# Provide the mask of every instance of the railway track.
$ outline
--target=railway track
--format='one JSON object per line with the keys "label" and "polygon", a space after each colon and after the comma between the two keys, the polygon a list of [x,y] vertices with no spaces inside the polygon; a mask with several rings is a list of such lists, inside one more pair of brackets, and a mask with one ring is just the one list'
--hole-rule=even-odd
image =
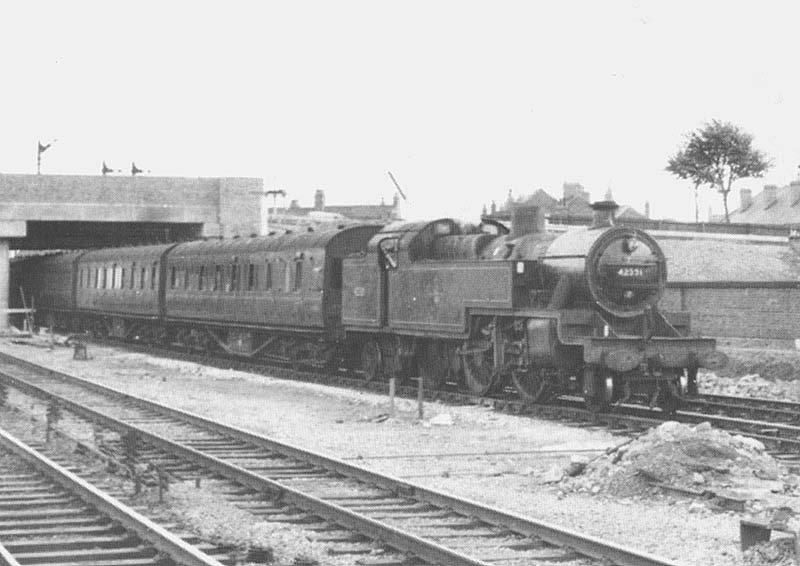
{"label": "railway track", "polygon": [[[423,399],[463,405],[484,405],[508,413],[580,423],[602,425],[616,431],[641,431],[657,425],[668,419],[691,424],[707,421],[716,427],[732,433],[754,438],[764,443],[775,456],[790,464],[800,466],[800,403],[776,400],[705,394],[684,400],[682,410],[668,417],[658,408],[652,409],[639,405],[626,405],[615,407],[610,411],[599,413],[588,410],[580,398],[561,397],[547,404],[531,404],[509,389],[489,397],[479,397],[452,389],[423,391]],[[379,380],[367,382],[358,377],[344,373],[326,373],[314,370],[265,365],[233,357],[181,352],[162,346],[147,346],[125,343],[123,347],[144,353],[164,356],[224,368],[230,368],[277,377],[318,383],[388,394],[390,384]],[[397,386],[397,395],[413,398],[419,395],[416,384]],[[119,346],[119,342],[108,341],[110,345]]]}
{"label": "railway track", "polygon": [[13,387],[118,434],[121,440],[114,450],[153,463],[166,473],[183,480],[214,476],[230,483],[229,495],[257,514],[301,523],[304,528],[330,533],[344,541],[359,544],[360,564],[428,564],[459,565],[554,563],[591,565],[600,564],[663,566],[671,562],[615,544],[405,482],[205,419],[4,355],[0,356],[0,381],[7,387]]}
{"label": "railway track", "polygon": [[218,566],[222,563],[94,487],[58,464],[46,458],[4,431],[0,430],[0,550],[0,563],[7,566],[57,564],[124,566]]}

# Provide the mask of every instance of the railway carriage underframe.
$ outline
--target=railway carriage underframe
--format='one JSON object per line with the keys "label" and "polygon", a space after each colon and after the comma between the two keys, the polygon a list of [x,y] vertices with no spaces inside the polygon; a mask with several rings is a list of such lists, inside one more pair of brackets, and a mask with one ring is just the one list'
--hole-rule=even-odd
{"label": "railway carriage underframe", "polygon": [[[316,333],[219,325],[207,322],[177,321],[163,322],[154,318],[51,311],[44,318],[49,324],[106,337],[152,344],[169,344],[189,351],[224,354],[245,358],[285,363],[294,368],[349,369],[367,381],[398,376],[402,380],[419,375],[427,389],[438,390],[449,385],[481,396],[501,392],[506,386],[513,385],[522,397],[532,402],[546,402],[558,395],[581,395],[592,410],[606,410],[613,404],[639,399],[671,413],[677,410],[681,396],[697,393],[692,388],[697,366],[683,368],[663,367],[656,358],[618,372],[608,368],[626,356],[603,356],[605,363],[585,363],[581,346],[564,345],[558,341],[555,320],[485,315],[471,316],[468,336],[446,338],[380,333],[354,332],[332,336],[323,331]],[[640,340],[631,339],[629,347],[638,349]]]}

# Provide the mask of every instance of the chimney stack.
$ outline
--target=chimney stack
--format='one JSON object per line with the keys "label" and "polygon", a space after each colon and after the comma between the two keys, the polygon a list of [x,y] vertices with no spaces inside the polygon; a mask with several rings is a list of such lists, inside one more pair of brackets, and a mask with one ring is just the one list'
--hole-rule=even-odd
{"label": "chimney stack", "polygon": [[745,210],[751,206],[753,202],[752,192],[751,189],[740,189],[740,210]]}
{"label": "chimney stack", "polygon": [[619,207],[615,201],[611,200],[603,200],[591,204],[591,207],[594,212],[592,225],[590,227],[591,229],[612,227],[614,225],[615,215],[616,211]]}
{"label": "chimney stack", "polygon": [[323,211],[325,207],[325,197],[323,189],[317,189],[315,193],[314,202],[314,209],[318,211]]}
{"label": "chimney stack", "polygon": [[777,193],[778,187],[775,185],[764,185],[764,193],[767,207],[777,199]]}

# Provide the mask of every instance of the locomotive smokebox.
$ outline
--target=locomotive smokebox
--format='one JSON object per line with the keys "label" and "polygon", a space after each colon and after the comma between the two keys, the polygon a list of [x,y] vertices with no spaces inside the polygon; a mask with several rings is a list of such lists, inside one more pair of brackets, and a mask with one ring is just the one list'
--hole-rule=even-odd
{"label": "locomotive smokebox", "polygon": [[615,201],[611,200],[606,200],[602,201],[598,201],[591,204],[591,207],[593,211],[593,221],[590,227],[591,229],[600,228],[607,228],[613,226],[615,223],[615,213],[619,207]]}
{"label": "locomotive smokebox", "polygon": [[545,230],[545,219],[539,208],[535,206],[516,206],[512,209],[511,216],[511,231],[509,235],[509,239],[515,239],[528,234],[537,233],[543,233]]}

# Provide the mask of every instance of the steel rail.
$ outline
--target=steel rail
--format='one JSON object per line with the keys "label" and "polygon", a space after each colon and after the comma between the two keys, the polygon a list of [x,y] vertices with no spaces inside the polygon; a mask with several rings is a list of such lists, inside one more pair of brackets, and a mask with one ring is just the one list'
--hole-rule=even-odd
{"label": "steel rail", "polygon": [[9,382],[14,386],[37,397],[56,401],[60,406],[93,422],[97,422],[115,431],[134,434],[144,442],[172,454],[177,454],[205,468],[257,491],[267,494],[273,499],[292,503],[323,518],[381,541],[402,551],[411,553],[429,562],[450,566],[491,566],[487,563],[441,546],[386,524],[304,493],[187,446],[182,445],[84,406],[65,397],[51,393],[45,389],[0,371],[0,379]]}
{"label": "steel rail", "polygon": [[[551,524],[508,512],[364,469],[339,460],[271,439],[185,411],[140,398],[133,395],[0,352],[0,358],[47,373],[52,377],[102,394],[124,399],[139,406],[249,443],[291,457],[313,463],[325,469],[372,484],[405,496],[412,496],[530,537],[535,537],[559,547],[569,547],[581,554],[598,560],[611,561],[620,566],[675,566],[674,562]],[[103,422],[111,428],[137,434],[143,439],[170,452],[176,452],[197,463],[202,462],[209,468],[233,478],[254,489],[280,495],[329,519],[369,535],[425,559],[450,565],[483,563],[338,506],[305,494],[189,447],[183,446],[93,410],[1,371],[0,377],[41,397],[51,398],[89,419]]]}
{"label": "steel rail", "polygon": [[8,550],[0,543],[0,566],[21,566],[20,564]]}
{"label": "steel rail", "polygon": [[[169,557],[178,564],[189,566],[223,566],[221,562],[209,556],[162,527],[110,496],[99,490],[84,480],[29,447],[5,431],[0,428],[0,446],[30,464],[53,481],[79,497],[84,502],[120,524],[127,530],[134,533],[164,555]],[[5,561],[12,566],[17,562],[5,548],[0,548],[0,563]]]}

